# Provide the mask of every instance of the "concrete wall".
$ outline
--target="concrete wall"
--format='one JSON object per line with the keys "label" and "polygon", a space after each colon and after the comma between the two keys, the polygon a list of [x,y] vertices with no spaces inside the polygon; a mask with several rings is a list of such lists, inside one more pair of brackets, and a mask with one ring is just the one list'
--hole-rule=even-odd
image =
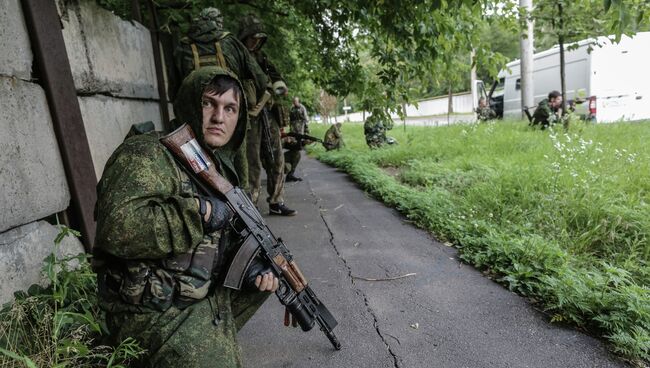
{"label": "concrete wall", "polygon": [[0,77],[0,91],[2,110],[0,117],[0,145],[1,149],[0,162],[0,207],[0,232],[64,210],[68,207],[70,196],[44,92],[39,85],[16,79]]}
{"label": "concrete wall", "polygon": [[121,99],[99,95],[86,97],[80,97],[79,102],[87,134],[97,178],[100,178],[105,164],[114,150],[124,139],[132,124],[147,121],[153,121],[160,129],[161,123],[158,103],[137,100]]}
{"label": "concrete wall", "polygon": [[[14,291],[26,288],[33,283],[41,281],[40,272],[43,258],[53,249],[53,241],[58,231],[54,226],[39,220],[50,215],[64,210],[69,206],[70,195],[44,91],[40,85],[32,82],[32,54],[27,31],[19,0],[4,0],[0,10],[0,85],[0,162],[0,304],[11,300]],[[84,250],[77,239],[67,239],[62,246],[66,253],[78,253]]]}
{"label": "concrete wall", "polygon": [[158,100],[158,93],[150,32],[142,24],[122,20],[99,6],[93,0],[65,1],[66,8],[60,9],[63,27],[63,33],[77,91],[81,94],[105,94],[118,97]]}
{"label": "concrete wall", "polygon": [[65,7],[59,7],[63,28],[63,34],[76,88],[79,95],[79,102],[89,142],[92,157],[98,179],[103,171],[104,165],[116,147],[121,143],[132,124],[152,120],[158,129],[162,129],[158,100],[159,100],[150,32],[141,24],[123,20],[99,6],[92,0],[74,0],[64,2]]}
{"label": "concrete wall", "polygon": [[[0,304],[11,300],[14,292],[18,290],[26,290],[31,285],[37,283],[45,286],[45,281],[41,273],[44,258],[55,251],[54,240],[59,232],[56,227],[44,221],[37,221],[10,230],[0,235],[0,270],[4,270],[0,274]],[[72,237],[66,237],[59,245],[56,254],[62,256],[79,254],[82,250],[78,240]]]}
{"label": "concrete wall", "polygon": [[[436,126],[450,123],[467,122],[471,122],[476,121],[476,117],[473,111],[473,105],[472,96],[470,92],[453,95],[452,100],[454,114],[447,118],[448,104],[448,96],[443,96],[437,97],[426,100],[418,101],[418,106],[412,105],[406,105],[406,111],[407,115],[406,124],[411,125]],[[336,121],[341,122],[363,122],[363,112],[355,112],[345,115],[340,115],[336,117]],[[397,114],[390,115],[397,124],[403,123]],[[366,117],[372,115],[366,112]]]}
{"label": "concrete wall", "polygon": [[32,55],[24,19],[20,5],[19,0],[3,0],[0,10],[0,51],[0,75],[11,76],[27,80],[31,77]]}
{"label": "concrete wall", "polygon": [[[33,283],[42,282],[40,274],[43,260],[54,248],[53,241],[59,230],[42,219],[69,208],[71,198],[44,90],[34,79],[32,72],[33,55],[19,0],[3,0],[0,9],[0,110],[0,223],[0,304],[11,300],[14,291],[28,288]],[[57,1],[67,51],[93,161],[98,179],[108,157],[123,140],[131,124],[149,120],[162,129],[151,41],[148,30],[139,24],[121,20],[110,12],[99,8],[93,0]],[[67,238],[60,247],[61,253],[72,254],[83,252],[83,247],[77,239]]]}

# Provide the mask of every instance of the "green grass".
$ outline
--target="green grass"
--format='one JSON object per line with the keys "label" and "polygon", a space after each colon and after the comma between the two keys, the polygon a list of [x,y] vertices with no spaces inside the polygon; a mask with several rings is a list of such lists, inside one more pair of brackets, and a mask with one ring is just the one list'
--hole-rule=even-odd
{"label": "green grass", "polygon": [[[326,152],[321,148],[311,149],[311,153],[322,161],[343,169],[367,191],[399,210],[420,226],[433,232],[440,240],[451,242],[457,246],[463,259],[488,273],[509,288],[536,301],[548,312],[552,321],[574,324],[606,338],[616,352],[640,364],[650,361],[650,209],[648,205],[650,185],[650,123],[621,123],[606,125],[589,125],[574,123],[570,132],[530,130],[523,122],[498,122],[478,125],[459,125],[435,128],[397,126],[388,134],[397,139],[399,145],[370,151],[365,144],[362,126],[358,124],[343,124],[346,149],[336,152]],[[327,126],[311,124],[312,135],[322,136]]]}

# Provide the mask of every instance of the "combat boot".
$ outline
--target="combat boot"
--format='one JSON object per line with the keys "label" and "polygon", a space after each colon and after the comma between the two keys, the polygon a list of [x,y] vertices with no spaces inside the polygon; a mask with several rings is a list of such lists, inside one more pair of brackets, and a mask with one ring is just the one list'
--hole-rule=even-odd
{"label": "combat boot", "polygon": [[289,208],[283,203],[277,203],[273,204],[269,204],[269,214],[272,215],[289,216],[293,216],[297,214],[297,211]]}

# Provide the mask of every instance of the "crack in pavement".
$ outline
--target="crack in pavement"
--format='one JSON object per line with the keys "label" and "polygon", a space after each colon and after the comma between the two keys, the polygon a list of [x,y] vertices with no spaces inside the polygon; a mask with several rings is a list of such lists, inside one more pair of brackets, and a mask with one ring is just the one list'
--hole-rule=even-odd
{"label": "crack in pavement", "polygon": [[[393,366],[397,368],[401,367],[399,358],[392,349],[386,338],[380,329],[378,318],[371,308],[369,301],[365,293],[361,289],[357,287],[353,277],[351,268],[348,264],[346,259],[343,257],[334,241],[334,234],[329,224],[324,216],[324,208],[319,203],[319,199],[316,195],[309,181],[306,182],[309,188],[309,192],[314,199],[314,203],[319,209],[319,214],[330,236],[330,243],[338,257],[342,262],[347,270],[349,279],[356,294],[362,297],[369,313],[373,319],[373,325],[379,337],[386,347],[387,350],[393,359]],[[398,339],[390,335],[386,334],[386,335],[394,338],[401,344]]]}

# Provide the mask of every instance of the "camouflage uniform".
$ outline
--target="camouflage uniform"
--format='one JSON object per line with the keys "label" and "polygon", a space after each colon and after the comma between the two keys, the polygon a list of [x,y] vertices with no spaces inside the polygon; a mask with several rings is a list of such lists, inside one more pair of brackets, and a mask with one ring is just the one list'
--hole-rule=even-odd
{"label": "camouflage uniform", "polygon": [[392,129],[394,123],[387,117],[383,117],[383,113],[375,111],[371,116],[367,118],[364,124],[364,133],[367,145],[371,148],[378,148],[387,143],[386,131]]}
{"label": "camouflage uniform", "polygon": [[540,125],[542,129],[546,129],[549,125],[553,125],[560,122],[561,118],[559,115],[557,110],[553,110],[549,104],[549,100],[544,98],[538,105],[533,115],[533,119],[531,125],[535,126]]}
{"label": "camouflage uniform", "polygon": [[[94,266],[97,273],[100,306],[105,310],[110,343],[116,344],[128,337],[134,337],[148,352],[138,364],[148,367],[242,367],[242,361],[235,337],[237,332],[265,300],[269,293],[232,291],[220,285],[224,264],[239,243],[238,235],[228,229],[205,234],[195,197],[198,193],[194,185],[178,166],[170,153],[158,140],[160,133],[152,132],[129,138],[118,147],[106,164],[102,178],[97,187],[98,199],[96,207],[97,229]],[[204,85],[218,75],[235,75],[217,67],[206,67],[192,73],[181,85],[173,110],[178,119],[191,125],[199,142],[203,142],[201,96]],[[233,164],[234,154],[244,138],[247,119],[243,98],[241,112],[233,138],[223,147],[208,151],[224,176],[235,184],[239,181]]]}
{"label": "camouflage uniform", "polygon": [[[176,77],[171,80],[181,80],[194,70],[207,66],[219,66],[231,70],[243,84],[250,110],[256,103],[257,99],[261,97],[266,89],[268,82],[267,77],[253,57],[242,43],[232,34],[222,30],[222,21],[218,10],[214,8],[207,8],[202,11],[200,17],[194,20],[188,32],[187,37],[183,38],[174,52]],[[248,166],[246,156],[246,141],[244,140],[235,158],[235,164],[241,180],[240,185],[244,191],[248,191]]]}
{"label": "camouflage uniform", "polygon": [[[285,164],[285,168],[287,172],[287,177],[289,178],[293,177],[296,169],[301,157],[301,151],[305,142],[297,140],[291,136],[288,140],[284,147],[288,149],[284,154]],[[308,115],[305,107],[301,103],[297,106],[293,105],[289,112],[290,122],[290,131],[299,134],[309,134],[308,121]]]}
{"label": "camouflage uniform", "polygon": [[326,132],[323,141],[324,141],[324,145],[327,151],[344,147],[344,143],[341,130],[341,123],[336,123],[329,128]]}
{"label": "camouflage uniform", "polygon": [[[267,173],[267,190],[268,196],[267,201],[271,204],[283,203],[284,175],[284,158],[280,134],[284,120],[283,115],[285,114],[282,105],[273,100],[278,98],[274,97],[268,104],[270,108],[268,113],[273,159],[266,153],[266,149],[262,149],[263,139],[262,128],[262,112],[251,124],[251,128],[247,137],[248,179],[252,202],[256,203],[259,197],[261,184],[261,172],[262,166]],[[274,65],[269,61],[267,56],[260,49],[265,41],[265,37],[261,44],[252,53],[258,64],[271,81],[273,90],[280,88],[286,89],[286,85],[281,75]],[[245,42],[249,36],[260,35],[266,36],[264,29],[260,21],[252,16],[248,16],[241,22],[238,37],[241,42]]]}
{"label": "camouflage uniform", "polygon": [[483,122],[486,121],[491,120],[496,118],[496,113],[490,107],[486,106],[484,107],[480,107],[476,108],[477,118],[478,120]]}

